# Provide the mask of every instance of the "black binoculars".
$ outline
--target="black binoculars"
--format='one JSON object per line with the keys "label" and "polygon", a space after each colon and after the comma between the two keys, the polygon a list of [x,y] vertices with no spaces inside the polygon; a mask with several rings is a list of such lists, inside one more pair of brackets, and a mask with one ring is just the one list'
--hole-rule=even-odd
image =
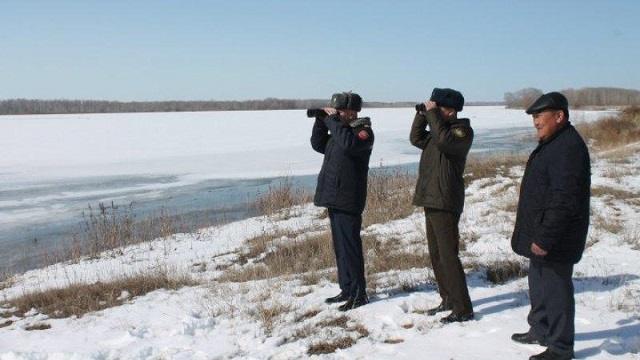
{"label": "black binoculars", "polygon": [[318,108],[315,108],[311,109],[307,109],[307,117],[310,118],[321,116],[325,116],[327,115],[325,111],[322,109]]}
{"label": "black binoculars", "polygon": [[426,112],[426,105],[424,103],[420,103],[415,105],[415,108],[417,112]]}

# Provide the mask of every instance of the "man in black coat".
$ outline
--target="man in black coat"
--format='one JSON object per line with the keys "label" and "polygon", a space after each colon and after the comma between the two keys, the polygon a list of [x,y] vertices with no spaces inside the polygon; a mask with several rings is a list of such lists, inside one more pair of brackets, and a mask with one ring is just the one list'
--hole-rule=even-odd
{"label": "man in black coat", "polygon": [[472,144],[474,135],[469,119],[457,118],[457,113],[462,110],[464,102],[462,94],[456,90],[436,88],[422,109],[416,113],[410,133],[410,142],[422,150],[417,184],[413,201],[414,205],[424,207],[425,215],[428,249],[440,296],[442,300],[440,305],[428,311],[428,315],[451,310],[449,315],[440,320],[444,323],[459,322],[473,319],[474,315],[463,268],[459,258],[459,236],[458,223],[463,209],[465,192],[463,176],[467,155]]}
{"label": "man in black coat", "polygon": [[573,265],[579,261],[585,246],[589,223],[590,199],[590,160],[588,150],[582,138],[569,121],[568,103],[566,98],[556,91],[542,95],[525,111],[532,116],[539,143],[529,158],[522,181],[515,226],[512,238],[512,247],[515,252],[530,259],[528,279],[531,307],[528,317],[529,332],[512,335],[512,339],[517,342],[547,346],[547,350],[530,358],[534,360],[547,359],[571,359],[573,355],[575,305],[572,279]]}
{"label": "man in black coat", "polygon": [[362,98],[356,93],[339,93],[333,95],[329,107],[323,109],[322,115],[317,116],[312,130],[311,143],[313,149],[325,156],[318,178],[314,204],[328,209],[333,243],[336,259],[339,285],[341,290],[340,294],[325,300],[328,303],[346,302],[338,308],[343,312],[367,304],[366,286],[362,242],[360,235],[362,216],[366,201],[367,189],[368,166],[374,140],[374,135],[368,118],[357,119],[357,114],[361,110]]}

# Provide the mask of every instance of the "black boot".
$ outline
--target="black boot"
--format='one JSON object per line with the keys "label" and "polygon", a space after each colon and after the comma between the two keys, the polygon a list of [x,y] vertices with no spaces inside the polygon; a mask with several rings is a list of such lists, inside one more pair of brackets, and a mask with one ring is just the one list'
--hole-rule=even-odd
{"label": "black boot", "polygon": [[330,297],[325,299],[325,303],[330,304],[341,302],[343,302],[349,300],[349,296],[346,293],[342,292],[341,293],[333,297]]}
{"label": "black boot", "polygon": [[440,312],[448,311],[452,310],[452,307],[447,304],[443,301],[436,307],[431,309],[428,309],[426,312],[427,315],[431,316],[435,315]]}
{"label": "black boot", "polygon": [[555,352],[548,348],[548,349],[541,353],[530,357],[529,360],[569,360],[573,359],[573,354],[569,353],[570,354],[564,354]]}
{"label": "black boot", "polygon": [[527,333],[514,333],[511,337],[512,340],[519,343],[526,344],[537,344],[543,346],[547,346],[546,342],[544,340],[540,340],[534,336],[534,335],[529,332],[525,332]]}
{"label": "black boot", "polygon": [[347,302],[342,305],[338,307],[338,310],[343,311],[348,311],[364,305],[368,304],[369,302],[367,297],[358,297],[360,298],[356,298],[347,300]]}
{"label": "black boot", "polygon": [[452,313],[447,316],[440,319],[440,323],[447,324],[455,322],[463,322],[468,321],[474,319],[474,314],[472,311],[471,313],[461,314],[456,314]]}

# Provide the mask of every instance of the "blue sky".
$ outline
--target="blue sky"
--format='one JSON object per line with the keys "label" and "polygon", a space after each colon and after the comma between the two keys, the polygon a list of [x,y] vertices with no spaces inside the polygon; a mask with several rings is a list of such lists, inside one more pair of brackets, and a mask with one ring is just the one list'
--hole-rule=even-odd
{"label": "blue sky", "polygon": [[501,100],[505,92],[531,86],[547,91],[571,87],[598,86],[640,88],[640,0],[591,1],[294,1],[117,1],[2,1],[0,5],[0,98],[67,98],[123,100],[258,99],[267,97],[290,98],[327,98],[335,91],[351,90],[359,92],[366,100],[417,100],[425,98],[434,86],[458,88],[470,100]]}

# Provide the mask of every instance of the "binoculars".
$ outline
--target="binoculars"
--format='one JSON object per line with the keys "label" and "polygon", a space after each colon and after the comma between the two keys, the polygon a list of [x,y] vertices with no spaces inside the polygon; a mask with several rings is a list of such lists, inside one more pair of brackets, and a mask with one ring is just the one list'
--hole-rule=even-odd
{"label": "binoculars", "polygon": [[325,111],[322,109],[318,108],[315,108],[311,109],[307,109],[307,117],[310,118],[321,116],[325,116],[327,115]]}
{"label": "binoculars", "polygon": [[426,105],[423,103],[418,103],[420,104],[416,104],[415,107],[416,111],[418,112],[423,111],[421,112],[426,112]]}

